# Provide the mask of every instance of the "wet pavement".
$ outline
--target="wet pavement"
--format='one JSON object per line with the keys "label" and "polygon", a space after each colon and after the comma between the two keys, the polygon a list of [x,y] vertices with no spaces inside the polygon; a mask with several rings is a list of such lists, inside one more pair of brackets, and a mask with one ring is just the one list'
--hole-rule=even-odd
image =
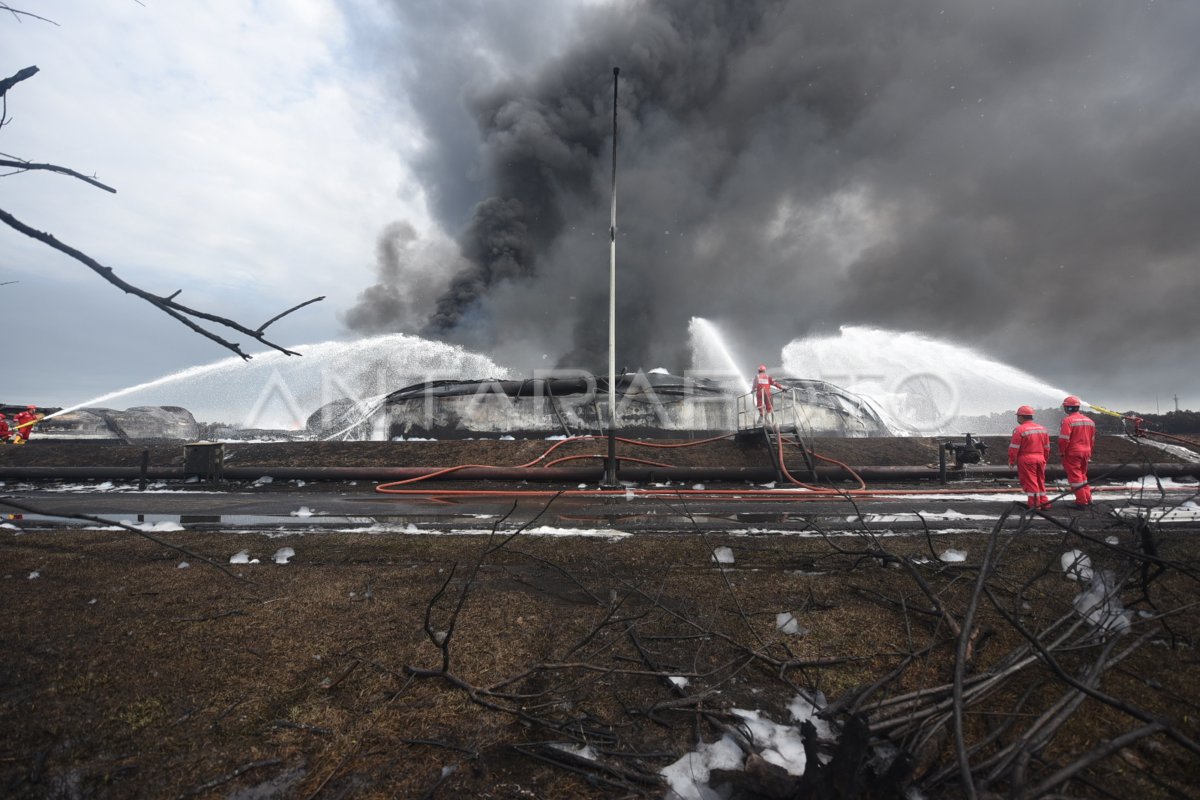
{"label": "wet pavement", "polygon": [[[87,527],[117,522],[156,529],[223,530],[369,531],[383,533],[487,533],[498,525],[509,531],[523,524],[545,533],[596,532],[643,534],[709,531],[803,535],[871,533],[902,535],[929,532],[989,532],[1007,513],[1006,527],[1017,525],[1024,511],[1019,493],[990,484],[893,487],[909,494],[841,497],[739,486],[708,487],[742,491],[746,494],[700,495],[660,488],[650,497],[634,486],[615,496],[437,495],[445,486],[426,496],[378,494],[370,484],[235,486],[214,490],[191,485],[158,483],[147,491],[137,491],[137,484],[104,483],[98,484],[47,485],[21,484],[0,487],[0,510],[13,528]],[[1115,526],[1126,527],[1129,519],[1141,515],[1166,524],[1198,525],[1200,518],[1195,485],[1168,485],[1163,491],[1130,487],[1097,491],[1093,508],[1076,510],[1069,495],[1057,500],[1045,517],[1035,515],[1030,522],[1035,529],[1058,530],[1063,523],[1098,532]],[[69,519],[71,515],[86,515],[100,520]]]}

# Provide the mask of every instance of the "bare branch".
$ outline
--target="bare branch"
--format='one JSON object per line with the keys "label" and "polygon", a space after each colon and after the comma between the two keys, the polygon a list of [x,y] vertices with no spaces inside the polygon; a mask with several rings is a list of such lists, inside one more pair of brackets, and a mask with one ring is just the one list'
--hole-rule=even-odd
{"label": "bare branch", "polygon": [[1068,673],[1045,647],[998,603],[985,586],[984,593],[988,596],[996,610],[1005,617],[1017,632],[1024,636],[1039,654],[1043,661],[1062,682],[1096,700],[1120,711],[1142,722],[1150,724],[1163,724],[1162,730],[1178,743],[1196,755],[1200,755],[1200,744],[1183,734],[1173,727],[1140,708],[1092,687]]}
{"label": "bare branch", "polygon": [[[287,315],[308,305],[325,299],[325,296],[319,296],[298,304],[278,314],[262,324],[256,330],[257,333],[261,333],[270,325]],[[177,291],[172,298],[179,293]]]}
{"label": "bare branch", "polygon": [[0,79],[0,96],[6,95],[7,91],[18,83],[34,76],[40,69],[36,66],[30,66],[20,70],[16,73],[8,78]]}
{"label": "bare branch", "polygon": [[[150,303],[201,335],[232,351],[247,361],[251,356],[242,351],[241,347],[197,323],[191,317],[228,328],[287,355],[300,355],[267,339],[261,329],[252,330],[233,320],[183,305],[172,300],[179,292],[167,297],[158,296],[118,278],[112,269],[103,265],[84,253],[61,242],[52,235],[32,228],[0,208],[0,220],[22,233],[44,243],[84,264],[110,283],[128,294],[132,294]],[[316,298],[296,307],[302,307],[323,298]]]}
{"label": "bare branch", "polygon": [[1113,754],[1147,736],[1155,735],[1165,730],[1166,726],[1159,722],[1152,722],[1140,728],[1128,732],[1087,753],[1083,757],[1052,775],[1036,787],[1030,790],[1027,796],[1032,798],[1041,797],[1057,786],[1065,782],[1089,766]]}
{"label": "bare branch", "polygon": [[60,24],[53,20],[30,12],[14,8],[5,2],[0,2],[0,11],[9,12],[15,17],[17,22],[21,22],[21,16],[27,17],[51,24],[57,27]]}
{"label": "bare branch", "polygon": [[37,163],[19,159],[14,160],[0,159],[0,167],[12,167],[15,171],[6,174],[9,175],[17,174],[28,171],[48,171],[76,178],[96,187],[115,194],[117,190],[95,179],[68,168],[48,163]]}

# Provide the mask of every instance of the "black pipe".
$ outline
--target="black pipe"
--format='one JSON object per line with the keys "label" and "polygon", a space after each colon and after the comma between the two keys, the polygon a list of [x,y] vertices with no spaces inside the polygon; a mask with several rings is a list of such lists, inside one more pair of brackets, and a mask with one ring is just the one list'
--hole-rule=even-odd
{"label": "black pipe", "polygon": [[[597,483],[604,477],[604,467],[494,468],[467,468],[432,477],[446,467],[289,467],[265,465],[261,466],[224,466],[223,477],[232,480],[254,480],[265,476],[282,480],[385,481],[425,478],[431,481],[471,481]],[[776,479],[775,467],[656,467],[632,464],[621,467],[621,478],[633,482],[694,481],[768,482]],[[0,480],[68,480],[139,479],[142,474],[141,466],[0,466]],[[1152,474],[1164,477],[1200,476],[1200,464],[1166,464],[1132,465],[1092,464],[1088,473],[1095,479],[1130,479]],[[941,475],[936,467],[914,466],[859,466],[850,468],[866,482],[938,481]],[[1015,471],[1003,466],[967,465],[962,469],[949,470],[950,480],[1016,479]],[[854,477],[847,469],[837,466],[820,466],[815,469],[819,481],[851,481]],[[182,480],[185,476],[183,467],[149,467],[144,474],[151,479]],[[1066,477],[1061,467],[1049,466],[1046,477],[1052,479]]]}
{"label": "black pipe", "polygon": [[65,480],[84,479],[89,480],[118,479],[139,480],[143,474],[149,479],[181,479],[185,477],[182,467],[148,467],[144,473],[140,466],[123,467],[115,466],[91,466],[87,467],[69,466],[2,466],[0,470],[0,480]]}

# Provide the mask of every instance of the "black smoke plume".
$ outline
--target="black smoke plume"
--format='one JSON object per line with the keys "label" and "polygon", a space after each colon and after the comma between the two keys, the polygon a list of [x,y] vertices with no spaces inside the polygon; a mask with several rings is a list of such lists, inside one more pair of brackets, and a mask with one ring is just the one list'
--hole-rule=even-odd
{"label": "black smoke plume", "polygon": [[1196,81],[1200,4],[965,0],[940,5],[886,0],[637,0],[609,5],[538,2],[394,3],[394,71],[431,144],[419,165],[439,220],[456,235],[468,263],[429,311],[428,330],[478,346],[507,346],[589,367],[602,363],[606,337],[612,66],[621,67],[618,157],[619,364],[677,367],[689,316],[710,316],[735,333],[755,361],[769,359],[792,337],[849,323],[918,330],[957,339],[1063,384],[1122,364],[1129,380],[1150,379],[1194,346],[1200,231],[1194,220],[1200,178],[1200,81]]}

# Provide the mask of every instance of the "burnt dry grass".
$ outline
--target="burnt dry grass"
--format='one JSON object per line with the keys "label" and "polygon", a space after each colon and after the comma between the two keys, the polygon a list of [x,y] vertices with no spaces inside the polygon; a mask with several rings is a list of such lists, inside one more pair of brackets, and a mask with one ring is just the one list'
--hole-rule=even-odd
{"label": "burnt dry grass", "polygon": [[[822,693],[839,725],[853,718],[911,754],[911,777],[931,797],[962,797],[961,758],[969,764],[978,787],[1002,796],[1197,797],[1200,671],[1195,649],[1200,561],[1196,532],[1114,528],[1119,544],[1082,540],[1070,531],[1033,535],[1012,518],[987,550],[984,535],[892,538],[719,535],[695,531],[612,540],[521,536],[422,536],[345,533],[162,533],[189,555],[122,531],[1,531],[0,793],[10,797],[549,798],[663,796],[656,772],[696,745],[727,733],[744,738],[730,709],[758,709],[780,722],[797,692]],[[1127,633],[1105,636],[1080,621],[1072,605],[1081,587],[1061,574],[1060,554],[1079,545],[1118,582],[1118,596],[1137,617]],[[740,778],[739,797],[790,796],[799,786]],[[955,743],[953,687],[959,665],[962,757]],[[862,783],[833,797],[895,796],[868,793],[866,764],[855,761]],[[778,613],[792,612],[805,632],[784,635],[775,622]],[[939,563],[935,555],[953,547],[968,553],[962,563]],[[564,752],[585,745],[601,758],[589,763]],[[711,553],[730,546],[736,563],[718,566]],[[262,563],[229,564],[230,555],[244,549]],[[283,546],[297,553],[286,566],[270,559]],[[1045,785],[1059,770],[1075,768],[1069,781]],[[1103,749],[1125,734],[1125,747]],[[1144,557],[1149,534],[1156,556]]]}

